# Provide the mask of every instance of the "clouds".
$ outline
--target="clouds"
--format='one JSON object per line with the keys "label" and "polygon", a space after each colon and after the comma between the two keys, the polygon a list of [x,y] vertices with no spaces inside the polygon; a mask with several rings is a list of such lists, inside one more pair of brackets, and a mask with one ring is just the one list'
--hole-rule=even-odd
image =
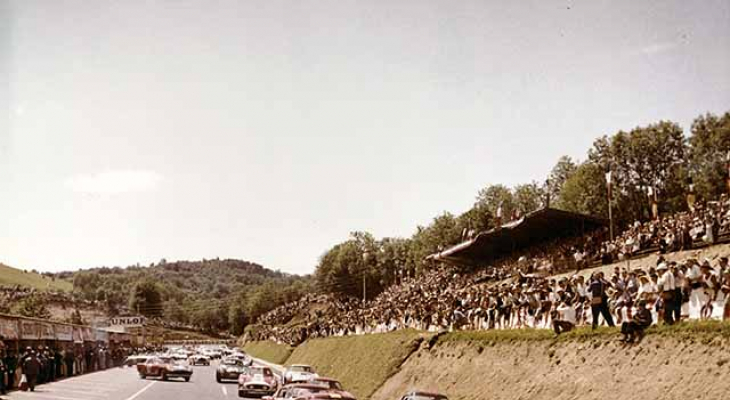
{"label": "clouds", "polygon": [[139,170],[115,170],[97,173],[77,175],[66,180],[65,185],[77,193],[90,194],[118,194],[147,191],[152,190],[159,184],[162,179],[161,175],[153,171]]}

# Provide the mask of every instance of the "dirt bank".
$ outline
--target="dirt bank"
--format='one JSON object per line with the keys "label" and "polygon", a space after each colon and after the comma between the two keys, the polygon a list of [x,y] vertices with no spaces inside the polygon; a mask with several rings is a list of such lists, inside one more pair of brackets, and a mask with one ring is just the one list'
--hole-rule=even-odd
{"label": "dirt bank", "polygon": [[730,390],[730,341],[726,335],[704,334],[690,336],[657,334],[647,336],[639,345],[625,345],[617,341],[615,335],[599,336],[582,340],[463,340],[450,340],[446,337],[430,348],[425,344],[402,365],[399,371],[374,393],[372,400],[395,400],[407,390],[415,388],[438,391],[449,395],[450,399],[532,399],[584,399],[640,399],[715,400],[726,399]]}

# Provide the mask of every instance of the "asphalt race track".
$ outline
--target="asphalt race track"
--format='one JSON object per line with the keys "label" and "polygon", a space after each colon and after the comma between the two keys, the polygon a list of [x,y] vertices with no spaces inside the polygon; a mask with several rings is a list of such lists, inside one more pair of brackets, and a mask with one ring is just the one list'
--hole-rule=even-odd
{"label": "asphalt race track", "polygon": [[150,378],[144,380],[140,379],[135,368],[116,368],[72,378],[48,384],[37,386],[35,392],[13,392],[7,395],[0,396],[4,400],[141,400],[209,400],[238,399],[237,384],[232,381],[219,384],[215,379],[216,361],[209,366],[195,366],[190,383],[180,379],[173,379],[166,381]]}

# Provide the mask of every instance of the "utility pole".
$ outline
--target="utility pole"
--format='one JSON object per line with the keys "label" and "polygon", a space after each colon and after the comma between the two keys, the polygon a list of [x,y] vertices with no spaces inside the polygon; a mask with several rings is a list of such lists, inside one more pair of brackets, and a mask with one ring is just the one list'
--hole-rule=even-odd
{"label": "utility pole", "polygon": [[367,302],[366,301],[366,277],[364,271],[363,272],[363,303]]}

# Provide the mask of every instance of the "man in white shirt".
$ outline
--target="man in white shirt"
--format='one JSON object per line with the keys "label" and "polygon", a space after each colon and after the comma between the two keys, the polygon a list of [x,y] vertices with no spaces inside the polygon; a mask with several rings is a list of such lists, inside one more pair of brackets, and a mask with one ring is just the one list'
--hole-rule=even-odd
{"label": "man in white shirt", "polygon": [[564,332],[569,332],[575,327],[576,323],[576,310],[570,305],[568,300],[560,302],[556,309],[556,314],[553,319],[553,328],[557,336],[558,335]]}
{"label": "man in white shirt", "polygon": [[661,274],[657,282],[657,283],[663,303],[663,317],[665,324],[670,325],[674,324],[674,311],[675,307],[674,303],[675,299],[675,281],[674,276],[663,261],[657,268],[657,272]]}

